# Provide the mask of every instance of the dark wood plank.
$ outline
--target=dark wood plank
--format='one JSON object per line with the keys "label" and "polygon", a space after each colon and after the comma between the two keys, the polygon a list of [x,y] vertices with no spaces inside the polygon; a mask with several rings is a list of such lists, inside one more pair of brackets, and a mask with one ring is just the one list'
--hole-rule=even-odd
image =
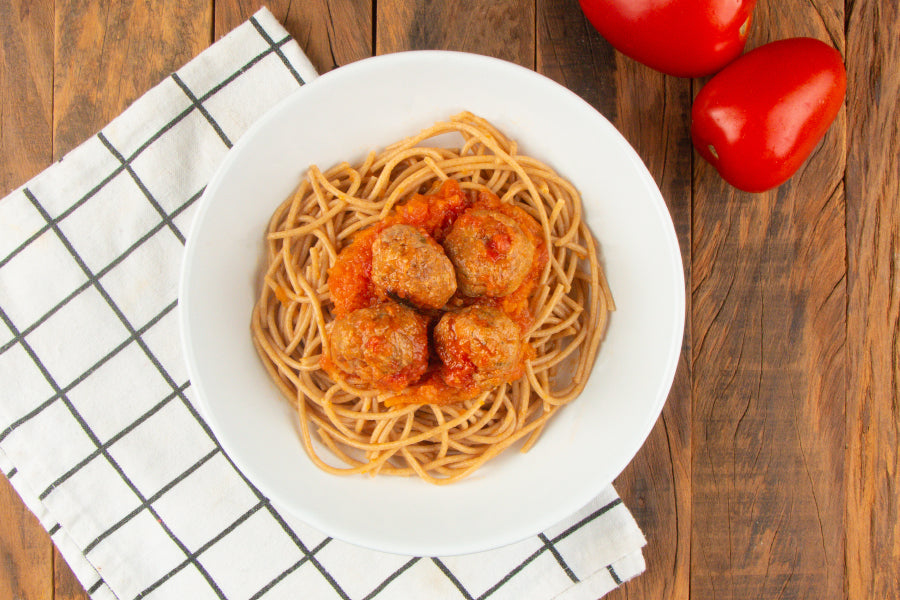
{"label": "dark wood plank", "polygon": [[[0,134],[0,198],[42,170],[52,160],[52,115],[53,39],[46,26],[53,18],[52,1],[0,0]],[[14,598],[18,600],[43,600],[52,596],[53,568],[52,544],[36,518],[30,513],[5,477],[0,476],[0,598]]]}
{"label": "dark wood plank", "polygon": [[53,552],[53,561],[54,565],[53,574],[53,600],[89,600],[90,598],[86,591],[71,569],[65,561],[58,549],[54,545]]}
{"label": "dark wood plank", "polygon": [[[691,503],[691,430],[692,408],[691,377],[691,318],[688,292],[683,346],[671,392],[659,420],[636,458],[616,481],[619,490],[650,542],[645,552],[648,572],[609,598],[686,598],[689,590]],[[678,236],[685,271],[686,293],[690,289],[691,273],[691,157],[689,131],[690,81],[661,75],[621,55],[617,55],[617,95],[620,106],[614,123],[643,159],[665,198]]]}
{"label": "dark wood plank", "polygon": [[[59,0],[55,10],[55,69],[53,103],[53,156],[59,158],[102,127],[141,95],[205,48],[211,39],[211,4],[203,0],[194,0],[179,3],[126,1],[114,3]],[[88,596],[58,551],[53,549],[53,578],[54,598],[61,600],[87,600]]]}
{"label": "dark wood plank", "polygon": [[616,80],[619,107],[615,125],[636,149],[656,181],[667,203],[679,240],[685,272],[687,311],[682,349],[672,388],[659,420],[636,457],[614,483],[648,539],[645,555],[648,572],[609,596],[610,600],[621,598],[685,598],[689,597],[692,511],[691,453],[692,443],[692,377],[690,289],[691,281],[691,156],[689,131],[690,81],[662,75],[619,54]]}
{"label": "dark wood plank", "polygon": [[849,2],[847,38],[848,94],[847,103],[849,139],[846,178],[848,261],[848,337],[849,353],[846,532],[846,587],[848,600],[875,598],[900,598],[900,413],[900,211],[900,159],[897,152],[900,131],[900,10],[896,2]]}
{"label": "dark wood plank", "polygon": [[[701,158],[695,158],[693,224],[693,534],[691,562],[691,598],[840,598],[844,589],[844,457],[847,356],[845,323],[846,297],[845,208],[843,179],[846,123],[843,111],[809,161],[789,183],[765,194],[743,194],[727,186]],[[762,1],[758,4],[748,49],[775,39],[807,35],[827,40],[843,52],[843,2]]]}
{"label": "dark wood plank", "polygon": [[34,515],[27,509],[10,483],[5,477],[0,476],[0,598],[13,598],[17,600],[42,600],[53,597],[53,550],[51,541]]}
{"label": "dark wood plank", "polygon": [[[691,148],[689,135],[690,81],[664,76],[616,52],[585,20],[576,0],[541,0],[538,4],[538,70],[573,90],[611,120],[635,148],[650,170],[667,201],[679,237],[688,285],[690,280],[691,174]],[[640,452],[614,483],[648,539],[645,555],[647,572],[610,594],[608,598],[689,598],[691,430],[690,323],[688,314],[684,345],[674,385],[662,415]]]}
{"label": "dark wood plank", "polygon": [[58,0],[56,8],[56,52],[54,86],[54,157],[58,158],[101,128],[142,94],[204,49],[211,40],[212,5],[208,0],[185,0],[181,2],[125,0],[114,2],[71,0]]}
{"label": "dark wood plank", "polygon": [[40,171],[51,161],[53,69],[53,39],[47,28],[47,23],[53,20],[53,0],[32,1],[28,0],[0,0],[0,104],[3,108],[0,115],[0,198]]}
{"label": "dark wood plank", "polygon": [[[669,203],[685,256],[692,307],[679,373],[663,415],[641,452],[615,483],[649,539],[647,573],[608,596],[668,598],[845,597],[849,600],[900,597],[900,523],[896,503],[900,492],[900,420],[897,409],[900,345],[900,182],[900,163],[896,155],[900,101],[900,16],[892,2],[848,2],[845,49],[843,2],[760,0],[750,46],[781,37],[813,34],[846,51],[850,80],[847,109],[799,175],[776,192],[757,195],[739,194],[722,182],[711,167],[684,148],[691,82],[663,77],[617,54],[583,22],[575,0],[432,3],[395,0],[378,1],[378,28],[372,28],[372,2],[359,0],[314,0],[299,4],[276,0],[267,5],[299,41],[320,72],[372,54],[419,48],[448,48],[492,55],[533,67],[579,93],[615,123],[647,163]],[[0,187],[3,195],[97,130],[155,82],[248,17],[262,4],[256,0],[216,0],[214,24],[210,3],[58,2],[55,15],[51,1],[0,0],[0,94]],[[4,481],[0,489],[0,598],[86,598],[32,515]],[[682,180],[693,164],[693,189]]]}
{"label": "dark wood plank", "polygon": [[497,0],[490,2],[475,0],[463,0],[451,2],[432,2],[425,0],[380,0],[377,4],[376,35],[376,53],[381,54],[406,50],[430,49],[463,51],[500,58],[534,69],[535,43],[534,1],[510,0]]}
{"label": "dark wood plank", "polygon": [[372,55],[374,48],[372,0],[309,0],[298,3],[287,0],[217,0],[215,4],[215,37],[220,37],[252,16],[264,4],[296,40],[319,73],[324,73],[334,68]]}

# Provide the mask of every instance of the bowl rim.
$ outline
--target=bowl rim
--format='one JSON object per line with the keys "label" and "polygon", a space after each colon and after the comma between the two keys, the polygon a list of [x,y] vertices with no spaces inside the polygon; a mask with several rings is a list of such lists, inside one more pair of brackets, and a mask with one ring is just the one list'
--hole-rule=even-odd
{"label": "bowl rim", "polygon": [[612,481],[594,481],[593,485],[584,485],[582,496],[551,512],[542,519],[521,526],[514,532],[475,544],[466,538],[437,542],[426,548],[395,540],[375,540],[319,519],[317,515],[297,509],[291,498],[283,498],[278,490],[270,489],[256,481],[253,468],[232,445],[227,436],[221,435],[223,427],[205,392],[202,378],[198,376],[196,348],[188,316],[192,301],[190,289],[193,261],[196,251],[196,233],[213,204],[213,199],[227,173],[261,129],[297,103],[297,99],[335,80],[354,77],[356,72],[384,64],[401,66],[404,61],[435,60],[469,61],[474,67],[480,64],[506,69],[525,77],[540,81],[587,108],[610,130],[617,145],[637,171],[655,210],[663,221],[669,260],[676,286],[676,297],[672,307],[673,329],[668,342],[665,371],[659,374],[659,384],[654,406],[648,410],[643,429],[620,461],[613,463],[613,481],[631,461],[645,442],[661,413],[672,387],[683,345],[686,298],[682,255],[669,210],[656,183],[643,161],[625,137],[598,111],[574,92],[546,76],[526,67],[498,58],[465,52],[445,50],[413,50],[368,57],[320,75],[279,101],[251,124],[227,152],[201,195],[186,240],[178,286],[178,324],[181,347],[198,408],[214,434],[218,444],[243,475],[246,482],[272,501],[277,509],[285,509],[305,523],[332,537],[363,547],[391,553],[414,556],[451,556],[483,551],[511,544],[541,532],[575,513],[603,491]]}

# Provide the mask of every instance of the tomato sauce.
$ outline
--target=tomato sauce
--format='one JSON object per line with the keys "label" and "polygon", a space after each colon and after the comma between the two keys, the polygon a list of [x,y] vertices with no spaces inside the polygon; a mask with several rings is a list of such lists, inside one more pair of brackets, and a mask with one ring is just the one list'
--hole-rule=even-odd
{"label": "tomato sauce", "polygon": [[451,387],[436,371],[427,375],[420,383],[409,387],[400,393],[386,400],[385,405],[389,407],[396,406],[403,406],[411,404],[419,404],[446,405],[464,401],[476,397],[478,393],[471,393],[467,388]]}
{"label": "tomato sauce", "polygon": [[[378,224],[357,233],[351,242],[341,250],[335,263],[329,271],[328,283],[336,317],[344,316],[358,309],[373,306],[382,300],[372,281],[372,247],[377,234],[392,224],[404,224],[421,228],[440,244],[457,218],[471,207],[500,212],[517,222],[535,246],[534,259],[527,275],[517,289],[507,296],[498,298],[467,298],[457,293],[450,301],[450,305],[460,308],[476,302],[490,304],[508,315],[523,334],[531,327],[533,321],[528,302],[548,261],[548,252],[541,227],[523,209],[504,203],[493,193],[486,191],[466,194],[456,181],[448,178],[434,194],[415,194]],[[387,400],[387,405],[402,405],[414,403],[445,405],[476,397],[482,392],[474,380],[475,366],[464,362],[445,365],[432,353],[428,370],[418,382],[401,390],[388,386],[401,393]],[[489,241],[488,249],[499,257],[510,248],[511,243],[506,233],[499,233]],[[507,380],[514,381],[524,374],[524,359],[533,357],[534,350],[526,342],[523,359]],[[432,327],[437,319],[432,317]]]}
{"label": "tomato sauce", "polygon": [[344,316],[359,308],[363,308],[373,305],[376,299],[376,291],[371,278],[372,258],[372,245],[379,229],[377,226],[357,233],[352,242],[341,251],[336,262],[329,271],[328,283],[334,307],[335,316]]}
{"label": "tomato sauce", "polygon": [[457,180],[447,179],[435,194],[428,195],[416,194],[405,203],[399,206],[380,223],[357,233],[350,244],[342,249],[337,260],[329,271],[328,283],[334,305],[335,316],[344,316],[357,309],[371,306],[380,300],[371,279],[372,261],[372,246],[378,233],[393,224],[405,224],[422,228],[433,238],[440,243],[457,217],[471,205],[470,199],[460,188]]}
{"label": "tomato sauce", "polygon": [[452,179],[446,179],[436,193],[429,195],[416,194],[405,203],[397,207],[394,214],[387,217],[385,221],[389,224],[401,223],[422,228],[440,244],[455,220],[467,209],[472,205],[469,198],[461,189],[457,181]]}
{"label": "tomato sauce", "polygon": [[[533,324],[533,316],[529,309],[529,298],[540,280],[549,258],[548,249],[543,236],[543,231],[536,221],[521,208],[501,202],[495,194],[485,191],[480,191],[472,207],[497,211],[516,221],[535,246],[535,254],[529,271],[518,288],[507,296],[496,298],[488,298],[481,300],[498,308],[508,315],[519,327],[524,334]],[[497,242],[492,238],[495,249],[500,247],[503,242]]]}

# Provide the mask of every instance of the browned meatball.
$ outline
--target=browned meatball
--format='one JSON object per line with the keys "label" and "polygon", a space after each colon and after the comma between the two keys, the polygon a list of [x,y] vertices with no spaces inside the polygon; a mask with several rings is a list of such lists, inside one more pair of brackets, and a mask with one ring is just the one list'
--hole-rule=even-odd
{"label": "browned meatball", "polygon": [[436,309],[441,308],[456,291],[457,284],[453,265],[445,254],[442,247],[423,231],[410,225],[396,224],[385,229],[377,235],[372,248],[372,280],[376,286],[393,298],[416,307]]}
{"label": "browned meatball", "polygon": [[502,297],[510,294],[522,284],[531,267],[535,252],[535,246],[517,222],[498,211],[475,209],[466,212],[455,221],[444,241],[445,252],[456,268],[458,289],[462,294],[472,297],[483,296]]}
{"label": "browned meatball", "polygon": [[397,391],[418,380],[425,371],[428,361],[428,341],[426,320],[411,309],[393,302],[386,302],[372,307],[359,309],[335,320],[330,333],[330,365],[326,362],[326,371],[331,365],[350,383],[357,386],[369,386],[376,389]]}
{"label": "browned meatball", "polygon": [[443,363],[442,374],[446,382],[455,387],[486,389],[517,378],[521,375],[524,345],[520,340],[520,331],[516,325],[505,313],[491,306],[474,305],[455,312],[445,313],[434,329],[435,350]]}

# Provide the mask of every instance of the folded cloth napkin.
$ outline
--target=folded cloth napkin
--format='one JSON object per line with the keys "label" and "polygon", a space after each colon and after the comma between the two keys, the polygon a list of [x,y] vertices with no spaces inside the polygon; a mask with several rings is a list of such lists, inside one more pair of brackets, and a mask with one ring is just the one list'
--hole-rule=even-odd
{"label": "folded cloth napkin", "polygon": [[152,89],[93,137],[0,202],[0,468],[39,519],[92,598],[378,598],[595,599],[644,570],[642,533],[611,487],[582,511],[542,534],[506,547],[473,555],[446,557],[409,557],[375,552],[329,538],[273,505],[231,462],[195,407],[179,344],[176,283],[184,245],[198,197],[227,151],[251,123],[281,99],[317,76],[301,49],[267,10],[263,10]]}

